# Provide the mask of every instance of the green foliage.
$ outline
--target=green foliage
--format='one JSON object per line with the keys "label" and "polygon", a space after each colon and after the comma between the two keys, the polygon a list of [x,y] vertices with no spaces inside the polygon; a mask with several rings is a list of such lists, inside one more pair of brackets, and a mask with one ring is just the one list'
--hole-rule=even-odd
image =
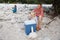
{"label": "green foliage", "polygon": [[4,0],[0,0],[0,2],[3,2],[8,3],[8,2],[9,1],[9,3],[14,3],[14,2],[17,3],[17,2],[20,3],[32,4],[38,4],[47,3],[51,3],[53,1],[51,0]]}
{"label": "green foliage", "polygon": [[3,3],[3,0],[0,0],[0,3]]}
{"label": "green foliage", "polygon": [[45,0],[45,3],[50,4],[54,1],[52,0]]}
{"label": "green foliage", "polygon": [[54,0],[53,3],[54,8],[56,16],[57,15],[59,15],[60,13],[60,0]]}

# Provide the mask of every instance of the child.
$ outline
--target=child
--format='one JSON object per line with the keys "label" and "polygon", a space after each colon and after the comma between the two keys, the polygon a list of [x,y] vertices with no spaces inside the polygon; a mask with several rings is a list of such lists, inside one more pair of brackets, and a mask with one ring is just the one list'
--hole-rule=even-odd
{"label": "child", "polygon": [[41,5],[39,4],[37,8],[32,11],[33,13],[30,15],[34,15],[32,17],[36,16],[37,18],[37,25],[36,28],[38,32],[41,28],[41,26],[40,28],[41,24],[44,14],[43,13],[43,9]]}
{"label": "child", "polygon": [[16,13],[17,11],[17,6],[15,5],[13,9],[13,13]]}

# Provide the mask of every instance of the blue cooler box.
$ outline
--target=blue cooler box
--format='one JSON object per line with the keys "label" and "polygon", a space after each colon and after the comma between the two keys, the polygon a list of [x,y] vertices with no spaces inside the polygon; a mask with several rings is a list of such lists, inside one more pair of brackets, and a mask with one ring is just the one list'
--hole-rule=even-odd
{"label": "blue cooler box", "polygon": [[26,35],[29,35],[30,31],[31,33],[31,28],[32,26],[35,33],[36,31],[36,24],[35,20],[28,20],[24,22],[25,26],[25,31]]}

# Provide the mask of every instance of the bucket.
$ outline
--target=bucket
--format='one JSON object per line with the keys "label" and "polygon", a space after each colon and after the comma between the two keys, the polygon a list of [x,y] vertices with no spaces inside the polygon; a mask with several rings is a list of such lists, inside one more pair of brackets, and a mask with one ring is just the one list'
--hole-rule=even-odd
{"label": "bucket", "polygon": [[35,20],[28,20],[24,22],[25,27],[25,31],[26,35],[29,35],[31,32],[31,27],[33,27],[33,31],[36,32],[36,24]]}

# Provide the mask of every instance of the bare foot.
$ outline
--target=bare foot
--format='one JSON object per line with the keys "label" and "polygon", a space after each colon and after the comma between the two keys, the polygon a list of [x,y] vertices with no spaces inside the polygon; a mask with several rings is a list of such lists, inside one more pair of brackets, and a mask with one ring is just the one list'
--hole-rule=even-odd
{"label": "bare foot", "polygon": [[36,28],[37,32],[38,31],[42,29],[39,27]]}

